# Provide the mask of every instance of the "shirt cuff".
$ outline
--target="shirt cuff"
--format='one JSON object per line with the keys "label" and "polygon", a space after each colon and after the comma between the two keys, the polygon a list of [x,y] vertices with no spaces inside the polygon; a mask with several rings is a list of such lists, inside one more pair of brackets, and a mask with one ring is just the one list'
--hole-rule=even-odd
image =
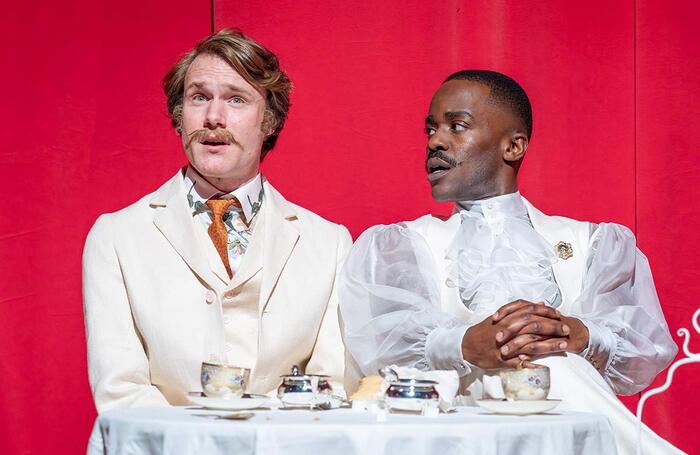
{"label": "shirt cuff", "polygon": [[468,374],[472,371],[473,366],[463,358],[461,347],[464,335],[468,327],[465,324],[460,326],[448,328],[442,327],[438,327],[431,331],[426,340],[426,357],[432,370],[456,370],[459,376],[464,376]]}
{"label": "shirt cuff", "polygon": [[606,327],[590,320],[579,318],[582,323],[587,327],[589,334],[589,342],[587,347],[579,354],[603,375],[607,369],[613,357],[614,351],[617,345],[615,335]]}

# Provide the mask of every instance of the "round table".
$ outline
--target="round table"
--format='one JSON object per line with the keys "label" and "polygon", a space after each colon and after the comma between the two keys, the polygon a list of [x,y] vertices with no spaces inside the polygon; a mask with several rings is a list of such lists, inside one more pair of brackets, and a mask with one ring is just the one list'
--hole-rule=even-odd
{"label": "round table", "polygon": [[191,407],[124,409],[103,413],[96,420],[88,446],[88,455],[109,454],[207,454],[263,454],[306,455],[319,454],[342,455],[347,454],[370,455],[443,455],[460,454],[509,455],[586,454],[597,455],[616,454],[614,437],[607,417],[595,414],[561,412],[524,416],[495,415],[476,407],[460,407],[454,412],[431,417],[407,414],[379,414],[342,409],[314,411],[306,410],[255,410],[253,418],[244,421],[216,419],[222,415],[231,414],[224,411],[212,411]]}

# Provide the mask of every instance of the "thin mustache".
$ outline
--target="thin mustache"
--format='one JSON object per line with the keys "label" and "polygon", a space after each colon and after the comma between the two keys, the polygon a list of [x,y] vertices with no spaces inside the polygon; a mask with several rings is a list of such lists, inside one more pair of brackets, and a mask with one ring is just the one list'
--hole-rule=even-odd
{"label": "thin mustache", "polygon": [[194,131],[188,135],[188,140],[185,148],[189,148],[192,143],[196,141],[199,142],[204,138],[213,137],[225,140],[231,144],[239,145],[231,132],[223,128],[218,128],[213,130],[207,129],[199,129]]}
{"label": "thin mustache", "polygon": [[426,171],[427,169],[427,161],[432,158],[435,157],[447,163],[452,167],[456,167],[460,164],[453,158],[449,156],[440,150],[430,150],[426,159]]}

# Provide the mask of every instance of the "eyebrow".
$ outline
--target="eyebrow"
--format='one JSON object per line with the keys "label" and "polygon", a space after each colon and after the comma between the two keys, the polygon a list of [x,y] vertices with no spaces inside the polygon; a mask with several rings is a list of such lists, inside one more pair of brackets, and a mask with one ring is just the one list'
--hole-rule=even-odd
{"label": "eyebrow", "polygon": [[453,111],[447,112],[446,111],[445,116],[447,120],[454,120],[455,118],[464,117],[468,117],[473,120],[473,115],[468,111],[464,110],[460,110],[458,111]]}
{"label": "eyebrow", "polygon": [[[473,120],[474,116],[468,111],[464,110],[457,111],[449,111],[444,114],[447,121],[451,121],[457,118],[462,117],[468,117]],[[428,115],[425,120],[425,125],[437,123],[432,115]]]}
{"label": "eyebrow", "polygon": [[[253,96],[250,90],[231,84],[225,84],[225,87],[229,90],[233,92],[237,92],[247,94]],[[208,85],[204,82],[197,81],[193,81],[186,87],[185,91],[186,91],[192,88],[201,89]]]}
{"label": "eyebrow", "polygon": [[193,87],[199,89],[203,88],[206,85],[202,82],[192,81],[194,82],[191,82],[186,86],[185,91],[186,91]]}

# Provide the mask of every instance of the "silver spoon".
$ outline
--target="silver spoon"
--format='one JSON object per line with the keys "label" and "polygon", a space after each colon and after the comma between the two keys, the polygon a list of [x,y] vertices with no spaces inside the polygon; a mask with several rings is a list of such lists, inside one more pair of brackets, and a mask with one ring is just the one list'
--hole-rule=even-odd
{"label": "silver spoon", "polygon": [[215,420],[247,420],[253,417],[255,414],[251,412],[239,412],[235,413],[223,415],[209,414],[191,414],[192,416],[197,417],[201,417],[210,419]]}

